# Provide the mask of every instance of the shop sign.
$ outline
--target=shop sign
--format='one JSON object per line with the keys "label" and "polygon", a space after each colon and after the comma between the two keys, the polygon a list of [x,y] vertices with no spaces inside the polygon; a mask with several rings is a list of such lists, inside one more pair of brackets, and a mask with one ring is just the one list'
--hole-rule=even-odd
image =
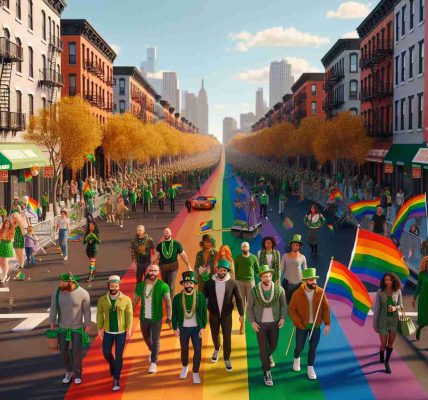
{"label": "shop sign", "polygon": [[393,165],[391,164],[384,164],[384,173],[388,174],[392,174],[393,172]]}
{"label": "shop sign", "polygon": [[52,166],[45,166],[43,169],[43,177],[48,179],[52,179],[54,176],[54,167]]}
{"label": "shop sign", "polygon": [[0,182],[1,182],[5,183],[9,181],[9,175],[8,170],[0,170]]}
{"label": "shop sign", "polygon": [[421,177],[421,167],[418,167],[412,166],[412,177],[416,179],[422,178]]}

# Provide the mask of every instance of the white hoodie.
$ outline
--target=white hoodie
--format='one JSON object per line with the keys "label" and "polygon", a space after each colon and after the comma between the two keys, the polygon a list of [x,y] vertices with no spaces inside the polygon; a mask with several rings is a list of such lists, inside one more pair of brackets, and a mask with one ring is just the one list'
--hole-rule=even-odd
{"label": "white hoodie", "polygon": [[218,279],[217,274],[213,275],[212,278],[215,282],[215,287],[218,306],[220,315],[221,315],[222,308],[224,300],[225,292],[225,286],[227,281],[231,279],[230,275],[228,272],[223,280]]}

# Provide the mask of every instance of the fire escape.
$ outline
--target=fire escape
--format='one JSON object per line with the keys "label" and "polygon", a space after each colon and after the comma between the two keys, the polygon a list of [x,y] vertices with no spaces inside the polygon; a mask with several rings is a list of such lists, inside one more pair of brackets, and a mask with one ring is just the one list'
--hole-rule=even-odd
{"label": "fire escape", "polygon": [[53,104],[57,101],[58,95],[58,91],[64,84],[64,80],[59,70],[57,70],[56,65],[57,55],[63,51],[63,43],[58,37],[54,35],[50,35],[49,40],[48,54],[47,61],[47,65],[43,65],[43,69],[40,70],[40,74],[39,85],[47,90],[48,96],[47,95],[48,104]]}
{"label": "fire escape", "polygon": [[364,102],[370,101],[372,114],[372,120],[368,127],[369,135],[376,137],[386,137],[391,135],[391,128],[389,120],[384,125],[383,117],[380,113],[380,104],[381,100],[393,96],[393,86],[390,81],[391,77],[382,78],[380,75],[380,64],[392,57],[394,50],[393,41],[384,40],[376,42],[377,46],[373,42],[373,48],[361,57],[361,69],[371,69],[371,84],[361,89],[360,100]]}
{"label": "fire escape", "polygon": [[326,118],[328,119],[333,117],[337,111],[334,111],[341,108],[344,103],[344,98],[343,93],[334,92],[337,86],[344,78],[344,70],[341,68],[336,68],[334,67],[326,74],[324,84],[324,89],[326,93],[326,98],[324,102],[323,108],[326,114]]}
{"label": "fire escape", "polygon": [[23,62],[23,51],[22,47],[15,44],[5,37],[0,37],[0,60],[1,64],[0,83],[0,131],[20,131],[25,130],[25,114],[21,113],[21,109],[16,112],[10,112],[10,86],[13,62]]}

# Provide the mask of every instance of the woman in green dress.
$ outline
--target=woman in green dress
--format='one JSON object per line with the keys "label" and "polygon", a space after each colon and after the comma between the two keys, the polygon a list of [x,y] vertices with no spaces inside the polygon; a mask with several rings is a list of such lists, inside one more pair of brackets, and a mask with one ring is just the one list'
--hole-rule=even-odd
{"label": "woman in green dress", "polygon": [[317,204],[313,204],[304,219],[304,223],[309,229],[309,237],[308,241],[311,248],[311,254],[317,254],[318,250],[318,232],[320,228],[324,225],[326,221],[323,215],[319,212]]}
{"label": "woman in green dress", "polygon": [[0,229],[0,266],[2,273],[2,278],[1,283],[8,281],[9,263],[9,259],[14,256],[14,251],[12,242],[14,237],[14,226],[10,218],[6,217],[3,221],[2,227]]}
{"label": "woman in green dress", "polygon": [[11,215],[12,222],[15,227],[13,246],[15,250],[16,257],[18,262],[19,268],[24,268],[25,260],[24,248],[25,234],[26,233],[24,225],[23,217],[16,212]]}
{"label": "woman in green dress", "polygon": [[95,264],[100,242],[100,237],[98,228],[95,223],[96,222],[92,222],[88,224],[87,230],[82,244],[86,244],[86,254],[89,259],[90,263],[89,270],[89,274],[87,282],[91,282],[94,278],[95,272]]}
{"label": "woman in green dress", "polygon": [[416,340],[419,342],[422,328],[428,325],[428,257],[424,257],[420,262],[418,279],[418,283],[414,294],[414,298],[412,304],[414,309],[416,305],[416,299],[418,302],[417,306],[418,312],[417,322],[418,326],[416,332]]}

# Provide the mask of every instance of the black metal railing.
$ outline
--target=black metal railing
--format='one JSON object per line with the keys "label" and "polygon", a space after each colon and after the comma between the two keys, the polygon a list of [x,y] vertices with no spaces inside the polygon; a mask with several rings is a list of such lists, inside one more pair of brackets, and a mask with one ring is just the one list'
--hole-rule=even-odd
{"label": "black metal railing", "polygon": [[54,35],[51,35],[49,39],[49,44],[59,51],[63,52],[63,41],[58,37]]}
{"label": "black metal railing", "polygon": [[24,61],[23,54],[23,50],[22,46],[19,46],[8,39],[4,37],[0,37],[0,58],[1,58],[7,61],[14,62]]}
{"label": "black metal railing", "polygon": [[23,113],[12,112],[6,111],[0,111],[0,130],[22,131],[26,129],[26,115]]}
{"label": "black metal railing", "polygon": [[388,122],[389,123],[381,123],[367,124],[365,125],[367,132],[368,135],[372,137],[390,137],[392,134],[392,124]]}
{"label": "black metal railing", "polygon": [[39,81],[43,84],[47,85],[51,85],[60,87],[64,85],[64,80],[63,75],[59,73],[55,70],[46,68],[47,69],[41,69],[40,72],[40,76]]}
{"label": "black metal railing", "polygon": [[379,83],[367,88],[363,88],[360,93],[360,100],[363,101],[369,101],[374,99],[378,99],[390,97],[393,95],[393,85],[391,84],[383,83]]}
{"label": "black metal railing", "polygon": [[372,63],[378,62],[387,57],[392,55],[394,52],[394,44],[392,40],[388,41],[379,42],[376,46],[369,51],[363,51],[361,55],[360,63],[361,69],[370,67]]}

